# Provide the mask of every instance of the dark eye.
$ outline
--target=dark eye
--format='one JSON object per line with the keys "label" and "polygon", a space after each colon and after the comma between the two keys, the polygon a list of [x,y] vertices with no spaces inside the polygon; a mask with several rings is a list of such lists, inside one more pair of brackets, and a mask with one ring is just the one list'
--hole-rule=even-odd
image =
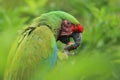
{"label": "dark eye", "polygon": [[63,23],[63,25],[68,26],[68,27],[71,26],[71,23],[66,20],[64,20]]}
{"label": "dark eye", "polygon": [[71,23],[69,22],[67,22],[67,26],[71,26]]}
{"label": "dark eye", "polygon": [[70,25],[69,21],[68,23],[67,21],[67,25]]}

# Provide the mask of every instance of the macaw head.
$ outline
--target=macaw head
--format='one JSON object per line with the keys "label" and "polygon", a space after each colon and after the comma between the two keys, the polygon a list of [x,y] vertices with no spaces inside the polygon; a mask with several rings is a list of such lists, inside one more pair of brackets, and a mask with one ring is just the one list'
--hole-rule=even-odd
{"label": "macaw head", "polygon": [[59,34],[64,36],[65,35],[70,35],[75,32],[81,33],[85,30],[84,29],[82,25],[78,23],[79,24],[75,24],[67,20],[63,20],[61,26],[61,34]]}
{"label": "macaw head", "polygon": [[67,28],[72,30],[73,32],[78,31],[81,33],[84,31],[83,27],[76,18],[72,16],[72,15],[62,11],[50,11],[52,12],[45,13],[43,14],[39,17],[34,20],[34,22],[41,24],[44,24],[48,26],[52,29],[61,28],[59,27],[63,28]]}
{"label": "macaw head", "polygon": [[[51,29],[54,34],[56,38],[56,40],[59,40],[63,43],[68,44],[69,40],[67,39],[70,39],[66,37],[66,36],[70,36],[74,34],[75,33],[80,33],[80,35],[77,35],[73,37],[73,38],[75,42],[79,47],[79,43],[81,43],[82,35],[82,31],[83,33],[84,29],[83,27],[77,19],[70,14],[67,13],[62,11],[54,11],[46,13],[43,14],[39,17],[34,20],[34,21],[38,26],[41,25],[46,25]],[[77,36],[79,37],[79,41],[77,41]],[[65,40],[63,39],[64,37],[65,36]]]}

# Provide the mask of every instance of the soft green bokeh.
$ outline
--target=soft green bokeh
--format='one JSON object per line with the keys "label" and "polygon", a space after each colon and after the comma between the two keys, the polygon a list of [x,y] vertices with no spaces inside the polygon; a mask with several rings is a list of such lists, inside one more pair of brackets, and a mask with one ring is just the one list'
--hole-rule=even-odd
{"label": "soft green bokeh", "polygon": [[81,44],[80,48],[75,51],[77,54],[74,56],[70,56],[69,60],[57,63],[57,65],[54,70],[47,75],[45,79],[49,80],[120,80],[120,1],[118,0],[99,0],[101,1],[95,0],[8,0],[0,0],[0,52],[0,80],[2,80],[3,79],[4,71],[8,54],[11,46],[19,31],[21,29],[26,25],[30,23],[30,21],[43,13],[56,10],[60,10],[65,11],[71,14],[77,18],[83,26],[84,26],[85,30],[83,34],[82,44]]}

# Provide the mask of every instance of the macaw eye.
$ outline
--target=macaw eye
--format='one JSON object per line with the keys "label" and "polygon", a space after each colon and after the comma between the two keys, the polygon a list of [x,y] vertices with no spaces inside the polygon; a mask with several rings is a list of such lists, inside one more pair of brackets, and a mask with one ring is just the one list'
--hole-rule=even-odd
{"label": "macaw eye", "polygon": [[70,21],[64,20],[63,19],[62,26],[69,27],[71,27],[72,23],[68,22]]}
{"label": "macaw eye", "polygon": [[64,20],[63,23],[64,25],[69,27],[70,25],[71,27],[71,23],[66,20]]}
{"label": "macaw eye", "polygon": [[67,22],[67,26],[71,26],[71,23],[69,22]]}

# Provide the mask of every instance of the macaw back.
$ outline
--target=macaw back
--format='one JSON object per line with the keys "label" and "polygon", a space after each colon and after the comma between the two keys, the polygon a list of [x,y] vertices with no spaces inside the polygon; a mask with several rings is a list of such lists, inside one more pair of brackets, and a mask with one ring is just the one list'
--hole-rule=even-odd
{"label": "macaw back", "polygon": [[31,80],[33,79],[35,75],[34,74],[38,71],[44,72],[40,74],[41,78],[44,74],[43,73],[47,72],[49,69],[53,67],[56,61],[57,53],[57,47],[55,39],[53,34],[50,29],[46,26],[45,25],[41,25],[41,26],[36,27],[32,29],[31,28],[25,29],[27,30],[23,33],[19,35],[12,48],[8,57],[8,59],[7,68],[5,73],[4,80]]}

